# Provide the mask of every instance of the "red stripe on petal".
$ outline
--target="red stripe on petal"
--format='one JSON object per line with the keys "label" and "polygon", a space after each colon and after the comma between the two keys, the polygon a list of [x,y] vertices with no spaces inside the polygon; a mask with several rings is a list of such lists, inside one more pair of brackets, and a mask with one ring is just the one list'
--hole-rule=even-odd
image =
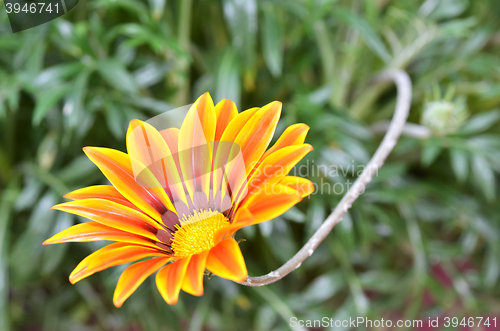
{"label": "red stripe on petal", "polygon": [[216,125],[216,116],[213,102],[209,94],[205,93],[196,100],[189,110],[180,129],[178,143],[179,157],[181,169],[185,184],[191,198],[195,191],[200,191],[206,194],[209,192],[211,166],[212,162],[210,143],[214,141]]}
{"label": "red stripe on petal", "polygon": [[131,164],[130,156],[122,152],[112,149],[92,147],[85,147],[84,151],[93,163],[94,162],[113,185],[124,197],[153,218],[160,222],[162,213],[167,209],[175,210],[172,206],[168,204],[169,198],[160,184],[147,169],[141,172],[140,184],[136,181]]}
{"label": "red stripe on petal", "polygon": [[57,205],[52,207],[52,209],[60,210],[87,218],[100,223],[117,229],[136,234],[149,238],[153,240],[157,240],[156,235],[156,230],[162,228],[158,223],[146,215],[135,210],[111,201],[100,199],[83,199]]}
{"label": "red stripe on petal", "polygon": [[56,244],[70,242],[89,242],[101,240],[106,240],[115,241],[138,244],[154,248],[158,247],[153,240],[131,233],[120,230],[95,222],[88,222],[75,225],[58,233],[45,241],[44,241],[43,245]]}
{"label": "red stripe on petal", "polygon": [[[154,186],[143,185],[145,187],[155,187],[156,181],[146,178],[151,172],[157,180],[160,186],[165,189],[170,196],[175,200],[185,200],[185,194],[182,185],[180,185],[181,178],[176,160],[176,155],[177,146],[173,152],[163,136],[156,128],[147,123],[137,120],[131,121],[127,135],[127,149],[130,156],[133,171],[135,176],[139,176],[142,184],[142,180],[146,179],[147,183],[151,183]],[[172,203],[169,198],[164,197],[167,201],[163,202],[169,206],[168,209],[173,210]]]}
{"label": "red stripe on petal", "polygon": [[242,129],[234,141],[236,144],[240,146],[244,161],[247,176],[261,157],[270,143],[280,116],[282,104],[279,102],[275,101],[259,109],[255,114]]}
{"label": "red stripe on petal", "polygon": [[79,189],[66,194],[64,197],[68,199],[75,200],[79,200],[91,198],[95,198],[109,200],[126,206],[137,210],[142,211],[141,210],[125,198],[114,186],[110,185],[96,185]]}
{"label": "red stripe on petal", "polygon": [[165,253],[161,252],[158,250],[143,246],[133,245],[126,243],[113,243],[98,250],[88,256],[80,262],[70,275],[69,280],[73,284],[95,273],[111,267],[130,262],[133,262],[146,257],[161,256],[165,256]]}

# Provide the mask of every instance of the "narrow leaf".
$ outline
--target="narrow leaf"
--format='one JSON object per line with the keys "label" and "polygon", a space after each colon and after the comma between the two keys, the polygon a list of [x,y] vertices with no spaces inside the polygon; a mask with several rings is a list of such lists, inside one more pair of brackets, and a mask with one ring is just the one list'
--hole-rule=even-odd
{"label": "narrow leaf", "polygon": [[495,179],[494,174],[486,159],[478,155],[474,155],[472,159],[472,171],[477,184],[482,191],[487,200],[491,201],[495,199]]}
{"label": "narrow leaf", "polygon": [[262,44],[265,62],[270,71],[273,76],[277,77],[281,76],[283,60],[283,43],[282,30],[273,7],[269,4],[265,4],[263,12],[263,23],[261,31]]}
{"label": "narrow leaf", "polygon": [[454,173],[458,180],[458,181],[463,183],[467,177],[468,171],[468,165],[467,156],[466,152],[460,149],[450,149],[450,151],[451,165]]}
{"label": "narrow leaf", "polygon": [[392,57],[380,38],[368,23],[362,18],[356,14],[352,12],[345,9],[339,8],[334,9],[334,15],[346,23],[352,28],[358,31],[366,44],[384,63],[389,63]]}
{"label": "narrow leaf", "polygon": [[124,92],[133,93],[137,93],[137,85],[133,77],[126,69],[124,65],[120,62],[116,60],[112,59],[101,61],[98,65],[98,70],[104,80],[105,80],[113,87]]}

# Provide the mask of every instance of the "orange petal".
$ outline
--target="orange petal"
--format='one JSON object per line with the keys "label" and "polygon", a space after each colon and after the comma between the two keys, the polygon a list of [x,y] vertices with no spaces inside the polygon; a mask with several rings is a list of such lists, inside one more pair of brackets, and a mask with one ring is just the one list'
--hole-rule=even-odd
{"label": "orange petal", "polygon": [[308,153],[313,149],[311,145],[307,144],[295,145],[282,148],[266,157],[254,171],[249,181],[249,192],[250,192],[260,186],[267,184],[274,184],[278,182],[287,175],[294,166]]}
{"label": "orange petal", "polygon": [[223,133],[227,127],[230,122],[238,115],[238,112],[235,104],[232,100],[223,99],[215,106],[215,110],[217,119],[216,124],[216,129],[214,141],[220,141]]}
{"label": "orange petal", "polygon": [[179,131],[181,131],[177,128],[170,128],[159,131],[159,132],[162,136],[170,149],[171,153],[177,153],[178,143]]}
{"label": "orange petal", "polygon": [[242,202],[241,207],[243,208],[247,208],[254,217],[252,224],[255,224],[272,219],[282,214],[302,199],[301,194],[292,188],[279,184],[272,185],[264,185],[255,190]]}
{"label": "orange petal", "polygon": [[236,138],[242,129],[248,122],[252,116],[261,108],[255,107],[246,110],[240,113],[230,121],[223,133],[219,141],[226,141],[233,142]]}
{"label": "orange petal", "polygon": [[315,188],[313,183],[309,180],[301,177],[289,176],[283,178],[280,182],[281,185],[284,185],[297,191],[303,197],[305,197],[309,195],[314,192]]}
{"label": "orange petal", "polygon": [[183,291],[184,291],[195,296],[202,296],[204,291],[203,286],[203,279],[206,261],[209,251],[207,250],[195,255],[191,256],[191,258],[185,274],[184,280],[181,287]]}
{"label": "orange petal", "polygon": [[241,251],[235,239],[230,237],[222,241],[211,249],[207,259],[206,266],[207,269],[217,276],[238,282],[245,280],[248,276],[248,274],[243,256],[242,257]]}
{"label": "orange petal", "polygon": [[130,156],[122,152],[112,149],[92,147],[85,147],[84,151],[92,162],[94,162],[113,185],[124,197],[157,221],[161,222],[161,215],[168,209],[175,211],[165,191],[149,171],[143,171],[141,179],[147,183],[148,187],[138,184],[134,176],[131,164]]}
{"label": "orange petal", "polygon": [[158,250],[143,246],[133,245],[126,243],[113,243],[94,252],[81,261],[72,272],[69,277],[70,282],[73,284],[95,273],[113,266],[135,261],[146,257],[161,256],[165,256],[165,253],[163,253]]}
{"label": "orange petal", "polygon": [[160,293],[164,299],[167,303],[172,305],[177,303],[179,294],[186,272],[188,265],[189,265],[190,257],[186,257],[178,260],[166,266],[160,270],[156,276],[156,281],[157,287]]}
{"label": "orange petal", "polygon": [[172,259],[169,257],[162,258],[155,258],[133,264],[124,270],[115,289],[113,298],[113,302],[116,307],[121,307],[125,300],[142,284],[145,279],[155,272],[169,261]]}
{"label": "orange petal", "polygon": [[255,114],[242,129],[234,141],[236,144],[240,146],[244,161],[247,175],[248,175],[268,146],[272,138],[281,113],[282,103],[275,101],[259,109]]}
{"label": "orange petal", "polygon": [[[193,105],[195,110],[197,113],[197,117],[200,121],[205,137],[205,141],[208,142],[214,141],[215,132],[216,128],[216,116],[214,104],[210,95],[207,91],[197,99]],[[182,126],[181,128],[180,137],[182,134]],[[185,146],[189,146],[187,143]]]}
{"label": "orange petal", "polygon": [[110,185],[96,185],[82,188],[71,192],[64,195],[65,198],[73,200],[79,200],[91,198],[95,198],[109,200],[126,206],[134,209],[139,210],[139,209],[124,197],[114,186]]}
{"label": "orange petal", "polygon": [[238,209],[234,217],[233,223],[215,232],[214,237],[214,243],[217,244],[221,241],[227,237],[231,235],[239,229],[253,223],[254,219],[253,215],[245,208],[238,208]]}
{"label": "orange petal", "polygon": [[128,232],[140,235],[154,240],[158,240],[155,235],[157,229],[161,229],[161,226],[148,216],[135,210],[111,201],[102,199],[84,199],[60,204],[52,207],[54,209],[63,211],[84,217],[108,226]]}
{"label": "orange petal", "polygon": [[[164,137],[158,130],[148,123],[137,120],[131,120],[127,136],[127,149],[130,156],[133,171],[135,176],[140,174],[139,179],[143,181],[143,175],[147,175],[150,171],[158,181],[161,187],[166,189],[169,194],[176,200],[185,201],[185,196],[184,189],[181,183],[181,176],[175,159],[177,146],[175,148],[175,152],[172,152]],[[170,199],[167,203],[171,206]],[[147,180],[149,182],[154,183],[156,182]]]}
{"label": "orange petal", "polygon": [[222,196],[226,196],[226,186],[229,184],[233,192],[238,192],[240,189],[242,177],[246,179],[246,170],[244,164],[243,157],[241,153],[241,146],[234,142],[242,129],[257,112],[260,108],[256,107],[245,110],[233,118],[229,123],[223,133],[215,149],[214,156],[214,192],[220,191]]}
{"label": "orange petal", "polygon": [[164,129],[159,132],[162,136],[170,150],[175,161],[178,167],[179,167],[178,152],[178,144],[179,132],[180,130],[176,128],[170,128],[168,129]]}
{"label": "orange petal", "polygon": [[[170,152],[166,143],[161,135],[154,127],[147,123],[136,119],[135,119],[130,122],[126,138],[127,146],[127,151],[131,158],[132,167],[135,177],[145,169],[143,168],[148,168],[152,173],[154,177],[158,180],[160,187],[167,188],[167,176],[166,169],[162,167],[161,160],[170,154]],[[139,162],[134,162],[135,160]]]}
{"label": "orange petal", "polygon": [[[232,142],[222,141],[220,142],[216,142],[215,151],[216,152],[213,169],[213,186],[214,192],[219,193],[221,198],[229,194],[227,192],[228,187],[232,191],[231,200],[232,204],[234,205],[241,200],[240,197],[245,195],[247,190],[247,175],[245,165],[245,161],[239,145]],[[223,207],[220,211],[225,211]]]}
{"label": "orange petal", "polygon": [[[174,194],[174,198],[176,201],[174,204],[179,213],[183,211],[182,206],[189,206],[193,203],[190,197],[186,197],[185,194],[187,191],[187,187],[182,173],[181,166],[178,149],[179,145],[179,136],[180,130],[176,128],[171,128],[160,131],[160,133],[169,147],[175,164],[175,168],[168,171],[176,173],[176,183],[169,182],[169,185]],[[178,216],[182,218],[182,214]],[[175,184],[173,188],[173,184]]]}
{"label": "orange petal", "polygon": [[123,231],[95,222],[88,222],[86,223],[81,223],[64,230],[44,241],[43,245],[56,244],[68,242],[88,242],[102,240],[106,240],[133,243],[143,245],[154,248],[157,248],[154,242],[144,237],[138,235]]}
{"label": "orange petal", "polygon": [[310,128],[307,124],[299,123],[298,124],[294,124],[286,128],[286,129],[280,137],[272,147],[267,150],[263,156],[264,158],[278,150],[287,146],[300,145],[304,143],[307,134]]}
{"label": "orange petal", "polygon": [[214,141],[216,125],[216,115],[212,99],[208,93],[205,93],[196,100],[189,110],[180,129],[179,136],[179,158],[183,177],[190,196],[193,197],[195,191],[205,192],[205,196],[209,191],[211,166],[212,162],[210,147],[210,143]]}

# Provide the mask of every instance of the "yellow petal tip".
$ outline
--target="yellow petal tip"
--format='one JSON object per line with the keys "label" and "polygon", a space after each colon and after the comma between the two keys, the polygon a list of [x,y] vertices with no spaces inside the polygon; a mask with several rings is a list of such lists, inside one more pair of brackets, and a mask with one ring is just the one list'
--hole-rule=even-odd
{"label": "yellow petal tip", "polygon": [[120,302],[116,300],[113,300],[113,303],[116,308],[121,308],[121,307],[123,303],[124,302]]}
{"label": "yellow petal tip", "polygon": [[76,284],[79,280],[80,279],[74,279],[76,278],[72,277],[74,275],[70,275],[69,280],[69,281],[72,285]]}

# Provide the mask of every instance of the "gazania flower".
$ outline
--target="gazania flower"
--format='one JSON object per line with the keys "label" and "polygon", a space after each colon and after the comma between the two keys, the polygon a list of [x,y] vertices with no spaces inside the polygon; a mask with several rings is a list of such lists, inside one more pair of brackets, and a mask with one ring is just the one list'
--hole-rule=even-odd
{"label": "gazania flower", "polygon": [[288,176],[289,170],[313,148],[304,142],[309,127],[303,123],[288,127],[274,145],[268,149],[281,113],[281,102],[273,102],[261,108],[254,108],[238,113],[234,103],[224,99],[215,106],[209,94],[205,93],[192,105],[179,129],[172,128],[159,131],[148,123],[135,120],[131,121],[127,135],[127,153],[105,148],[87,147],[83,150],[112,184],[87,187],[68,193],[65,197],[74,201],[58,204],[52,208],[88,218],[92,221],[75,225],[46,240],[44,244],[105,240],[116,241],[89,255],[74,269],[69,278],[73,284],[97,272],[113,266],[134,262],[123,271],[116,287],[113,302],[119,308],[147,277],[156,272],[156,283],[159,291],[167,303],[176,304],[180,290],[196,296],[203,295],[203,277],[206,270],[217,276],[237,282],[245,280],[248,276],[245,262],[234,234],[240,228],[273,219],[287,210],[313,191],[313,184],[305,178]]}

